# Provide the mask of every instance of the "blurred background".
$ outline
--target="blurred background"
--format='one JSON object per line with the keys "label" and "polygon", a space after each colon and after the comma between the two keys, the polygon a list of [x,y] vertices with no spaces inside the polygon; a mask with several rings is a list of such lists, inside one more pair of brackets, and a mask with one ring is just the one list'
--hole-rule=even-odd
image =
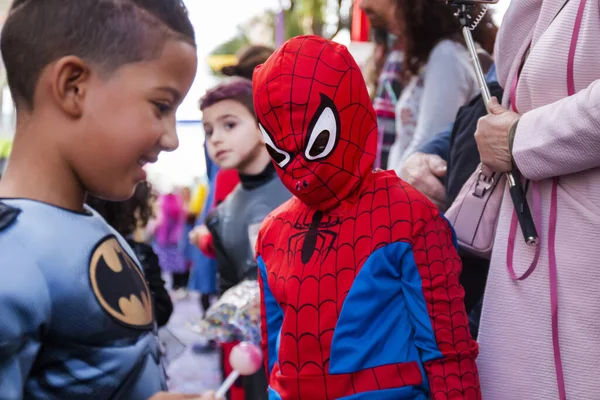
{"label": "blurred background", "polygon": [[[360,64],[364,65],[373,51],[368,20],[358,8],[359,0],[223,0],[215,1],[185,0],[197,37],[199,62],[197,74],[193,86],[177,113],[180,148],[172,153],[162,153],[158,162],[148,167],[149,179],[160,192],[170,192],[176,187],[193,187],[206,180],[206,164],[203,150],[204,138],[201,121],[202,115],[198,108],[198,100],[207,89],[215,85],[221,77],[218,72],[225,66],[236,63],[236,53],[242,48],[252,44],[274,46],[291,37],[307,33],[312,33],[326,37],[348,46]],[[4,71],[0,67],[0,85],[1,89],[0,104],[0,171],[10,150],[10,144],[14,129],[14,109],[6,83]],[[499,24],[510,1],[505,0],[494,6],[494,17]],[[0,22],[4,18],[12,0],[0,0]]]}

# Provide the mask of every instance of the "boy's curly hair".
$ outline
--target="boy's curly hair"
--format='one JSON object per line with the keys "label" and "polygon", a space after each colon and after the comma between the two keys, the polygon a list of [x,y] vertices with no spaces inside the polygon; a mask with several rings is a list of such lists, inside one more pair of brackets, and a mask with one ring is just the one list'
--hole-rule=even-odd
{"label": "boy's curly hair", "polygon": [[156,197],[149,182],[142,182],[137,186],[133,196],[129,200],[118,202],[108,201],[89,195],[88,196],[86,203],[104,217],[108,224],[110,225],[122,235],[125,236],[131,235],[138,227],[143,228],[153,216],[152,202]]}
{"label": "boy's curly hair", "polygon": [[199,102],[199,107],[201,111],[219,102],[226,100],[233,100],[239,103],[245,107],[256,120],[252,91],[252,81],[246,78],[240,77],[232,77],[223,81],[216,86],[208,90]]}

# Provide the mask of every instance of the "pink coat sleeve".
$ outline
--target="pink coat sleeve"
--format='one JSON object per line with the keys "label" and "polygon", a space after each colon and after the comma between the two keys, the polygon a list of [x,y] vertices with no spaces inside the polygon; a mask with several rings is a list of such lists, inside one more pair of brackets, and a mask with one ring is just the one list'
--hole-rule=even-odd
{"label": "pink coat sleeve", "polygon": [[513,157],[521,173],[528,179],[537,180],[575,173],[600,166],[600,80],[596,80],[585,89],[572,96],[530,111],[522,116],[515,135],[513,151]]}

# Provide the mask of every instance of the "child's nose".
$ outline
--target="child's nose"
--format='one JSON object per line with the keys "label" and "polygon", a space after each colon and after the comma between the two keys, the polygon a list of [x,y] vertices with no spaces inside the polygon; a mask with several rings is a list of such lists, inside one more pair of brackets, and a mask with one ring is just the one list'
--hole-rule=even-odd
{"label": "child's nose", "polygon": [[167,128],[165,134],[161,137],[160,142],[160,146],[162,150],[167,152],[176,150],[179,146],[179,142],[177,134],[176,127],[172,126]]}
{"label": "child's nose", "polygon": [[211,144],[215,145],[222,142],[223,140],[223,136],[221,132],[221,129],[215,129],[211,131],[210,135],[207,135],[207,139]]}

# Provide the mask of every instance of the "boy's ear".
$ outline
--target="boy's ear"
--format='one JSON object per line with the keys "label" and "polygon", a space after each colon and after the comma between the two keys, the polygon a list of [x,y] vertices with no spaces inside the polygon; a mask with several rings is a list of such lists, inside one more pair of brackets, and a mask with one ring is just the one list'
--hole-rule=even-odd
{"label": "boy's ear", "polygon": [[258,133],[260,138],[259,140],[262,145],[265,145],[266,143],[263,135],[259,128],[258,121],[256,124],[256,129]]}
{"label": "boy's ear", "polygon": [[90,76],[90,67],[81,58],[74,56],[67,56],[58,60],[55,65],[52,80],[52,92],[58,106],[66,113],[74,118],[80,118],[83,112],[83,101],[87,92]]}

